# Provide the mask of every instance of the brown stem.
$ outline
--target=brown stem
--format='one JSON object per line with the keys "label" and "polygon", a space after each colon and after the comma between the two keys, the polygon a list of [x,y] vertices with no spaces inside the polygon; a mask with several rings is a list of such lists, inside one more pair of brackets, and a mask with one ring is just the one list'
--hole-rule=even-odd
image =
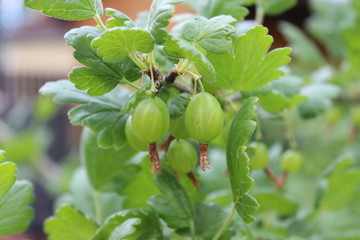
{"label": "brown stem", "polygon": [[199,182],[195,175],[193,171],[188,173],[187,174],[188,178],[190,179],[197,190],[199,192],[201,192],[199,185]]}
{"label": "brown stem", "polygon": [[268,167],[264,169],[264,171],[270,179],[273,182],[277,189],[282,189],[284,186],[285,185],[288,173],[284,171],[280,177],[281,178],[277,178],[273,171]]}
{"label": "brown stem", "polygon": [[264,171],[270,179],[275,185],[276,187],[277,185],[277,178],[272,170],[268,167],[267,166],[264,170]]}
{"label": "brown stem", "polygon": [[206,168],[211,169],[211,166],[208,160],[208,144],[199,143],[200,153],[200,164],[202,171],[206,172]]}
{"label": "brown stem", "polygon": [[171,135],[169,135],[167,139],[161,144],[159,149],[162,151],[164,151],[164,158],[167,154],[168,150],[171,143],[171,142],[176,138]]}
{"label": "brown stem", "polygon": [[161,169],[159,157],[158,152],[156,147],[156,143],[149,143],[148,146],[148,148],[150,159],[152,163],[151,173],[156,171],[157,174],[159,174],[161,173]]}
{"label": "brown stem", "polygon": [[278,179],[277,184],[278,185],[276,185],[278,189],[282,189],[285,185],[288,174],[287,172],[283,172],[280,178]]}

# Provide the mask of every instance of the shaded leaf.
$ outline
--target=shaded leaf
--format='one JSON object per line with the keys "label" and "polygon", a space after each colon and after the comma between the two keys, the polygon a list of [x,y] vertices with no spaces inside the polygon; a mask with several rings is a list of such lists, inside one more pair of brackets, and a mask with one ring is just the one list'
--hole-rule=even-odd
{"label": "shaded leaf", "polygon": [[267,15],[277,15],[282,13],[290,9],[296,5],[297,4],[297,0],[285,0],[287,1],[279,0],[267,0],[265,1],[264,10]]}
{"label": "shaded leaf", "polygon": [[188,94],[180,94],[178,95],[177,95],[173,98],[171,100],[168,105],[168,107],[170,115],[171,118],[175,118],[180,116],[185,113],[186,108],[190,100],[190,95]]}
{"label": "shaded leaf", "polygon": [[181,186],[177,180],[174,175],[171,174],[165,170],[163,170],[162,174],[155,176],[154,181],[157,186],[163,195],[156,195],[152,197],[148,201],[148,203],[167,224],[171,228],[179,229],[184,228],[188,228],[193,220],[194,216],[192,205],[186,193]]}
{"label": "shaded leaf", "polygon": [[153,50],[154,46],[154,40],[145,30],[138,28],[115,27],[105,31],[103,34],[92,41],[92,47],[98,48],[97,53],[100,56],[102,56],[105,62],[115,62],[119,61],[130,53],[137,52],[145,53],[149,53]]}
{"label": "shaded leaf", "polygon": [[0,198],[0,236],[3,236],[18,233],[24,232],[29,226],[31,221],[34,217],[34,213],[33,209],[29,206],[34,200],[33,188],[30,182],[21,180],[23,181],[16,181],[7,193]]}
{"label": "shaded leaf", "polygon": [[332,106],[332,100],[338,95],[340,91],[339,87],[331,84],[312,84],[312,85],[302,88],[301,95],[302,95],[308,98],[308,100],[300,104],[299,109],[300,114],[304,118],[312,118],[324,112]]}
{"label": "shaded leaf", "polygon": [[245,151],[246,147],[245,145],[247,141],[252,135],[256,127],[256,123],[252,119],[256,109],[255,104],[259,98],[251,97],[244,102],[240,110],[236,114],[232,122],[229,133],[227,149],[227,162],[234,203],[238,213],[245,223],[250,223],[255,220],[251,215],[255,213],[259,209],[259,205],[255,199],[251,196],[248,193],[254,181],[249,175],[250,171],[249,164],[249,159]]}
{"label": "shaded leaf", "polygon": [[119,192],[125,188],[133,179],[139,169],[136,165],[129,163],[129,160],[135,155],[136,151],[126,144],[118,150],[110,149],[102,149],[98,147],[96,143],[97,135],[85,128],[83,132],[81,141],[82,159],[85,164],[90,181],[94,189],[100,192]]}
{"label": "shaded leaf", "polygon": [[233,52],[221,55],[213,54],[209,53],[208,56],[216,71],[216,83],[219,87],[223,88],[246,91],[254,90],[278,78],[284,74],[279,68],[290,61],[289,55],[292,49],[288,48],[279,48],[267,53],[273,40],[271,36],[267,35],[268,29],[262,26],[257,26],[245,34],[241,35],[235,42]]}
{"label": "shaded leaf", "polygon": [[253,196],[257,199],[258,203],[259,201],[260,207],[259,212],[270,211],[274,211],[281,216],[290,216],[296,213],[298,207],[297,203],[277,193],[267,192],[261,192],[263,193],[258,193]]}
{"label": "shaded leaf", "polygon": [[174,11],[174,4],[177,4],[182,2],[182,0],[153,0],[151,5],[149,14],[148,18],[147,27],[148,30],[155,40],[156,44],[160,45],[164,43],[168,35],[167,30],[163,29],[169,25],[169,19],[171,18],[172,14]]}
{"label": "shaded leaf", "polygon": [[[142,160],[142,162],[138,165],[142,168],[134,178],[134,180],[121,192],[127,197],[124,201],[124,208],[131,208],[148,207],[147,200],[152,196],[160,193],[159,189],[156,186],[153,180],[153,175],[150,171],[152,165],[150,160],[148,154]],[[141,189],[141,191],[138,190]]]}
{"label": "shaded leaf", "polygon": [[81,20],[93,17],[97,15],[103,15],[103,9],[101,0],[73,0],[69,1],[55,0],[25,0],[25,6],[37,10],[41,10],[43,14],[63,19],[68,20]]}
{"label": "shaded leaf", "polygon": [[[213,238],[217,232],[222,226],[227,216],[227,214],[220,205],[212,203],[198,203],[195,207],[195,231],[197,236],[201,236],[205,239],[213,239]],[[222,235],[228,234],[227,233],[226,229]]]}
{"label": "shaded leaf", "polygon": [[[152,239],[157,238],[162,236],[161,226],[160,222],[158,218],[151,210],[139,208],[135,208],[133,209],[129,209],[118,212],[108,217],[102,226],[101,226],[91,240],[100,240],[107,239],[111,238],[118,239],[126,237],[126,239]],[[128,220],[132,220],[129,223]],[[116,234],[117,238],[114,237]]]}
{"label": "shaded leaf", "polygon": [[83,239],[90,239],[93,234],[94,234],[98,227],[96,223],[92,220],[87,217],[81,212],[74,207],[70,205],[63,205],[58,209],[53,217],[47,219],[44,227],[46,232],[49,236],[49,240],[54,240]]}
{"label": "shaded leaf", "polygon": [[[85,168],[81,167],[74,171],[70,183],[69,192],[62,195],[58,198],[55,204],[55,207],[59,208],[64,205],[73,205],[77,209],[88,217],[95,221],[99,220],[101,222],[105,220],[109,216],[115,212],[119,211],[123,208],[122,204],[124,197],[119,195],[118,193],[102,193],[96,192],[93,188],[91,184]],[[101,216],[97,216],[96,208],[100,206],[102,212]]]}

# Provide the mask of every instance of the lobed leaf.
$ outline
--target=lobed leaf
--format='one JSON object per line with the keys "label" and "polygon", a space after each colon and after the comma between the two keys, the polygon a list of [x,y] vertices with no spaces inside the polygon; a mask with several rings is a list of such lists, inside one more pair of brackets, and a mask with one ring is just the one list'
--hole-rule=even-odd
{"label": "lobed leaf", "polygon": [[232,44],[231,35],[235,33],[235,28],[231,24],[237,20],[230,16],[221,16],[217,16],[210,19],[200,16],[193,19],[186,23],[182,29],[182,37],[186,40],[197,44],[207,51],[218,54],[223,54],[228,52]]}
{"label": "lobed leaf", "polygon": [[161,225],[159,220],[157,216],[150,210],[142,208],[134,208],[125,210],[115,213],[107,218],[102,226],[98,229],[96,233],[91,240],[116,239],[153,239],[158,238],[162,236]]}
{"label": "lobed leaf", "polygon": [[106,8],[105,10],[107,15],[112,17],[107,20],[107,24],[109,28],[116,27],[121,27],[123,26],[131,28],[136,26],[135,24],[128,16],[121,12],[115,9],[110,8]]}
{"label": "lobed leaf", "polygon": [[66,33],[65,37],[67,45],[72,46],[75,50],[73,54],[75,59],[87,67],[75,67],[69,75],[70,80],[74,83],[77,88],[83,90],[89,89],[88,92],[89,95],[102,95],[112,90],[120,83],[124,83],[123,78],[132,81],[136,80],[141,77],[141,72],[134,62],[127,57],[123,58],[115,63],[105,63],[97,53],[97,50],[91,46],[92,41],[97,37],[101,35],[102,31],[96,28],[87,26],[79,28],[73,29]]}
{"label": "lobed leaf", "polygon": [[121,114],[122,103],[126,101],[129,95],[127,90],[120,88],[116,88],[112,91],[102,96],[88,96],[85,91],[76,89],[72,83],[66,80],[61,80],[59,81],[46,83],[40,90],[41,93],[45,95],[53,95],[56,102],[61,103],[78,103],[83,105],[76,107],[68,112],[72,124],[86,126],[95,132],[99,133],[97,140],[99,146],[106,148],[114,147],[114,148],[118,149],[126,143],[125,130],[125,126],[127,115]]}
{"label": "lobed leaf", "polygon": [[7,193],[16,180],[16,177],[17,169],[15,164],[11,162],[2,162],[4,163],[0,163],[0,199]]}
{"label": "lobed leaf", "polygon": [[255,213],[259,209],[259,205],[255,199],[251,196],[248,193],[254,181],[249,175],[250,171],[249,164],[249,159],[245,151],[246,147],[245,145],[247,141],[252,135],[256,127],[256,123],[252,119],[255,113],[256,108],[255,104],[259,98],[256,97],[251,97],[244,102],[240,110],[236,114],[232,122],[229,134],[226,151],[227,153],[227,163],[233,198],[236,210],[245,223],[252,223],[255,219],[251,215]]}
{"label": "lobed leaf", "polygon": [[204,16],[208,18],[210,18],[221,15],[229,15],[233,17],[238,21],[242,21],[247,14],[248,16],[249,10],[243,5],[247,5],[249,1],[247,0],[191,0],[187,0],[186,3],[194,7],[194,9],[200,14],[198,15]]}
{"label": "lobed leaf", "polygon": [[87,217],[81,212],[74,207],[70,205],[63,205],[56,211],[55,216],[47,219],[44,227],[46,232],[49,236],[49,240],[57,240],[80,239],[90,239],[93,234],[95,233],[99,226],[92,220]]}
{"label": "lobed leaf", "polygon": [[195,47],[186,41],[182,39],[172,36],[168,36],[163,49],[166,54],[172,57],[187,59],[194,64],[196,68],[205,80],[212,82],[215,81],[215,72],[214,68],[210,62],[202,52],[201,52]]}
{"label": "lobed leaf", "polygon": [[278,78],[284,74],[279,68],[290,61],[290,57],[287,56],[291,53],[291,48],[280,48],[273,50],[267,54],[273,39],[271,36],[267,35],[268,29],[262,26],[258,26],[237,38],[235,42],[233,51],[222,55],[208,53],[208,58],[213,65],[216,71],[216,83],[219,87],[223,88],[246,91],[254,90]]}
{"label": "lobed leaf", "polygon": [[92,41],[92,47],[98,48],[97,54],[102,57],[105,62],[115,62],[119,61],[125,57],[130,53],[137,52],[146,53],[150,53],[154,48],[154,41],[152,37],[145,30],[138,28],[114,27],[104,32],[103,34]]}
{"label": "lobed leaf", "polygon": [[34,217],[34,213],[33,209],[29,206],[34,200],[33,188],[30,182],[26,181],[16,181],[7,192],[7,193],[0,198],[0,236],[4,236],[12,234],[24,232],[29,226],[31,221]]}
{"label": "lobed leaf", "polygon": [[184,228],[190,227],[190,222],[193,221],[194,215],[192,205],[186,193],[177,180],[174,175],[171,174],[165,170],[163,170],[162,174],[155,176],[154,181],[157,186],[163,195],[155,195],[148,200],[148,203],[154,211],[156,211],[159,215],[167,224],[171,228],[179,229]]}
{"label": "lobed leaf", "polygon": [[169,25],[169,19],[171,18],[172,14],[174,11],[174,4],[177,4],[182,2],[182,0],[153,0],[151,6],[148,18],[147,24],[147,28],[149,32],[155,40],[155,43],[160,45],[164,43],[165,42],[168,35],[167,30],[163,29]]}
{"label": "lobed leaf", "polygon": [[43,14],[67,20],[82,20],[94,17],[97,15],[103,16],[103,12],[102,1],[100,0],[73,0],[69,1],[59,0],[25,0],[25,6],[37,10],[41,10]]}

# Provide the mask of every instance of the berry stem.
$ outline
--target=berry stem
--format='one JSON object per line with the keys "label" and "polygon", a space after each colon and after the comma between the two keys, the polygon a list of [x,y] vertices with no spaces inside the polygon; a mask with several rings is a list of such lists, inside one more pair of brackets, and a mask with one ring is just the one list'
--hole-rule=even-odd
{"label": "berry stem", "polygon": [[187,174],[188,178],[190,179],[197,190],[199,192],[201,192],[199,185],[199,182],[195,175],[193,171],[188,173]]}
{"label": "berry stem", "polygon": [[148,148],[150,159],[152,163],[152,165],[151,172],[155,172],[155,170],[157,174],[159,174],[161,173],[161,169],[159,157],[158,152],[156,147],[156,143],[149,143]]}
{"label": "berry stem", "polygon": [[168,150],[171,143],[171,142],[176,138],[171,135],[169,135],[167,139],[161,144],[159,149],[162,151],[164,151],[164,158],[167,154]]}
{"label": "berry stem", "polygon": [[208,144],[201,143],[199,144],[200,152],[200,164],[202,171],[206,172],[206,168],[211,169],[211,166],[208,160]]}

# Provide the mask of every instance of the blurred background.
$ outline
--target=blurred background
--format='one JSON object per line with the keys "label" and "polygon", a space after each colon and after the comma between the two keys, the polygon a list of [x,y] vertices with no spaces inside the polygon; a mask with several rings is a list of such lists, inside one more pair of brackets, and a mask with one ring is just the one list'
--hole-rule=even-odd
{"label": "blurred background", "polygon": [[[78,65],[72,56],[72,49],[66,45],[63,36],[69,29],[85,25],[95,25],[94,21],[64,21],[42,15],[37,11],[26,9],[23,5],[23,0],[0,0],[0,149],[5,149],[7,153],[7,159],[18,164],[20,177],[34,182],[36,199],[33,205],[36,210],[36,217],[26,235],[20,235],[5,237],[0,237],[1,240],[10,239],[43,239],[43,220],[53,213],[53,205],[55,196],[67,189],[72,170],[79,165],[78,153],[79,139],[81,128],[70,125],[66,114],[70,106],[59,106],[54,104],[50,98],[39,96],[38,90],[45,82],[66,79],[73,66]],[[286,46],[286,42],[278,28],[279,21],[288,21],[303,29],[306,20],[310,13],[309,1],[299,0],[298,4],[292,9],[279,16],[265,17],[264,25],[269,28],[271,34],[275,40],[273,48]],[[126,13],[131,19],[136,19],[139,12],[148,10],[152,0],[103,0],[104,7],[111,7]],[[192,11],[186,5],[176,5],[176,13]],[[250,6],[250,13],[246,19],[254,19],[254,8]],[[315,42],[323,52],[325,46]]]}

